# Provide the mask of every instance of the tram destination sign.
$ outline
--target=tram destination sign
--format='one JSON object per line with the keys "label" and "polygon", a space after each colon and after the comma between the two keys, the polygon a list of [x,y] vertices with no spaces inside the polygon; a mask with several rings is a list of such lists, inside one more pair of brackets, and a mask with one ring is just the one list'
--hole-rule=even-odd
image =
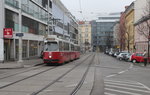
{"label": "tram destination sign", "polygon": [[6,38],[12,38],[13,36],[13,29],[11,28],[4,28],[3,31],[3,37]]}

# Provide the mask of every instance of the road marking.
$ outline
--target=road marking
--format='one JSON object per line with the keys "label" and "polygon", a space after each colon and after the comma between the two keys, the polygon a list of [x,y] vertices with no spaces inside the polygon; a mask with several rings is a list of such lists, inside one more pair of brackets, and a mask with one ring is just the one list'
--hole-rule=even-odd
{"label": "road marking", "polygon": [[135,85],[139,85],[139,83],[137,82],[129,81],[131,82],[127,81],[122,81],[110,80],[105,80],[105,82],[109,82],[118,83],[131,84]]}
{"label": "road marking", "polygon": [[112,77],[117,75],[118,74],[114,74],[106,76],[108,78]]}
{"label": "road marking", "polygon": [[113,89],[107,88],[104,89],[107,90],[117,92],[126,94],[135,95],[141,95],[143,94],[134,93],[125,91]]}
{"label": "road marking", "polygon": [[133,64],[130,64],[130,67],[127,69],[119,72],[115,74],[112,74],[105,77],[108,78],[121,74],[122,74],[128,71],[133,68]]}
{"label": "road marking", "polygon": [[125,90],[135,91],[139,92],[150,93],[150,91],[143,90],[131,88],[127,87],[129,88],[125,87],[118,86],[110,85],[105,85],[106,87],[110,87],[117,88]]}
{"label": "road marking", "polygon": [[150,88],[147,86],[139,82],[137,82],[148,90],[150,91]]}
{"label": "road marking", "polygon": [[118,94],[114,94],[105,92],[104,94],[107,95],[116,95]]}
{"label": "road marking", "polygon": [[117,83],[105,82],[107,84],[117,85],[120,86],[118,85],[123,86],[131,87],[140,88],[144,88],[146,87],[142,87],[140,84],[139,86],[137,85],[138,86],[134,85],[124,84]]}

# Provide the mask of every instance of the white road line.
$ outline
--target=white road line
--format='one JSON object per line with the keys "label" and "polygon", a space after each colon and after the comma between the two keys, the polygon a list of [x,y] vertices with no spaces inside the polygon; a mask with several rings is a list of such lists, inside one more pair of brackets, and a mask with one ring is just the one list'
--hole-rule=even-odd
{"label": "white road line", "polygon": [[109,84],[121,86],[133,87],[138,88],[142,88],[145,89],[143,88],[147,89],[146,88],[140,85],[138,86],[139,85],[134,85],[124,84],[116,83],[106,82],[104,83]]}
{"label": "white road line", "polygon": [[106,90],[116,92],[122,93],[130,95],[141,95],[143,94],[134,93],[125,91],[113,89],[107,88],[104,89]]}
{"label": "white road line", "polygon": [[106,76],[108,78],[112,77],[117,75],[118,74],[115,74]]}
{"label": "white road line", "polygon": [[118,94],[114,94],[106,92],[103,94],[108,95],[116,95]]}
{"label": "white road line", "polygon": [[117,75],[120,74],[124,73],[128,71],[133,68],[133,64],[131,64],[129,68],[125,70],[121,71],[116,74],[114,74],[106,76],[106,78],[109,78]]}
{"label": "white road line", "polygon": [[129,81],[131,82],[127,81],[121,81],[109,80],[105,80],[103,81],[107,82],[120,83],[130,84],[137,85],[141,85],[137,82]]}
{"label": "white road line", "polygon": [[124,87],[111,85],[104,85],[107,87],[112,87],[121,89],[126,90],[135,91],[145,93],[150,93],[150,91],[137,89]]}
{"label": "white road line", "polygon": [[127,72],[129,70],[125,70],[123,71],[117,73],[120,74]]}
{"label": "white road line", "polygon": [[148,90],[150,91],[150,88],[147,86],[139,82],[137,82]]}

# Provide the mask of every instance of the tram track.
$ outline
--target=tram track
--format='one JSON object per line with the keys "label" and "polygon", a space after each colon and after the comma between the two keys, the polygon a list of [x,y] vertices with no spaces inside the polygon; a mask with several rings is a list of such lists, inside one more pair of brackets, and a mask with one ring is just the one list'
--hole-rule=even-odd
{"label": "tram track", "polygon": [[[37,91],[36,91],[29,95],[38,95],[38,94],[46,89],[54,84],[61,79],[66,75],[72,71],[77,67],[79,66],[90,57],[92,56],[90,55],[87,57],[78,64],[73,67],[60,76],[56,79],[49,83],[47,83],[49,84],[45,86]],[[90,64],[88,67],[88,68],[85,73],[87,73],[82,77],[84,78],[80,81],[85,82],[82,80],[84,80],[88,71],[90,66],[91,66],[91,61]],[[93,60],[92,59],[92,61],[93,61]],[[80,84],[80,83],[79,82],[79,84]],[[78,87],[77,86],[77,88],[78,88]]]}
{"label": "tram track", "polygon": [[[38,69],[44,66],[45,66],[45,64],[41,66],[32,66],[32,67],[25,70],[22,70],[19,72],[8,75],[0,78],[0,80],[14,76],[22,73],[29,72],[29,71]],[[7,73],[4,73],[5,76]]]}
{"label": "tram track", "polygon": [[41,74],[50,70],[52,70],[58,67],[53,67],[48,69],[47,69],[35,74],[29,76],[18,80],[8,84],[0,87],[0,89],[2,89],[6,87],[10,86],[14,84],[22,81],[28,79],[37,75]]}
{"label": "tram track", "polygon": [[80,81],[75,88],[71,93],[70,95],[74,95],[79,91],[85,80],[90,68],[95,57],[95,55],[94,55],[89,63],[87,68],[83,76]]}
{"label": "tram track", "polygon": [[[27,72],[38,69],[45,66],[47,64],[44,64],[40,65],[36,65],[31,67],[26,70],[23,70],[19,72],[15,73],[2,77],[0,77],[0,80],[8,78],[14,76]],[[5,75],[6,75],[6,73],[2,74]],[[82,54],[81,56],[83,56]]]}
{"label": "tram track", "polygon": [[[45,70],[43,70],[37,73],[24,78],[22,78],[18,80],[12,82],[2,86],[0,86],[0,89],[2,89],[13,85],[20,82],[28,79],[34,77],[43,73],[54,69],[59,67],[61,66],[54,66],[56,67],[49,68]],[[21,74],[32,71],[33,70],[39,69],[40,67],[40,70],[42,66],[35,68],[28,70],[27,70],[17,73],[7,76],[0,78],[0,80],[8,79],[8,78]],[[81,64],[79,64],[76,65],[75,65],[74,69],[76,66],[79,65]],[[90,56],[89,54],[88,58]],[[83,59],[86,60],[86,59],[87,58]],[[65,66],[64,64],[63,66]],[[63,74],[62,76],[64,76]],[[67,65],[67,64],[66,63],[66,65]],[[56,81],[57,81],[57,80],[56,79]]]}

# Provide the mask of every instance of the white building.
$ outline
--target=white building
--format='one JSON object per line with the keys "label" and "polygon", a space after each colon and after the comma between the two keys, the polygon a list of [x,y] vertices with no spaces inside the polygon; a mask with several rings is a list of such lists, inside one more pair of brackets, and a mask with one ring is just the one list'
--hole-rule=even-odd
{"label": "white building", "polygon": [[[19,52],[19,50],[21,50],[22,50],[22,58],[25,59],[29,59],[35,57],[39,57],[43,48],[43,44],[44,38],[48,35],[55,34],[66,39],[70,38],[73,42],[77,43],[77,35],[78,33],[76,21],[71,14],[68,14],[68,10],[65,7],[60,1],[60,0],[14,0],[1,0],[0,5],[0,14],[1,12],[0,19],[0,62],[14,60],[18,60]],[[5,28],[12,28],[13,30],[13,38],[3,38],[3,29]],[[24,35],[22,38],[22,49],[21,48],[19,49],[19,41],[19,37],[15,35],[17,34],[15,33],[23,33]],[[51,25],[54,23],[49,23],[55,21],[57,20],[55,19],[59,19],[57,25]],[[21,31],[19,31],[20,27],[19,26],[21,21]]]}
{"label": "white building", "polygon": [[63,37],[63,39],[70,40],[72,42],[77,44],[78,42],[78,25],[77,21],[74,16],[70,13],[68,9],[64,6],[60,0],[53,0],[53,4],[52,7],[53,5],[52,11],[54,20],[55,18],[56,20],[56,22],[54,26],[53,33],[54,34],[58,35],[59,37]]}

